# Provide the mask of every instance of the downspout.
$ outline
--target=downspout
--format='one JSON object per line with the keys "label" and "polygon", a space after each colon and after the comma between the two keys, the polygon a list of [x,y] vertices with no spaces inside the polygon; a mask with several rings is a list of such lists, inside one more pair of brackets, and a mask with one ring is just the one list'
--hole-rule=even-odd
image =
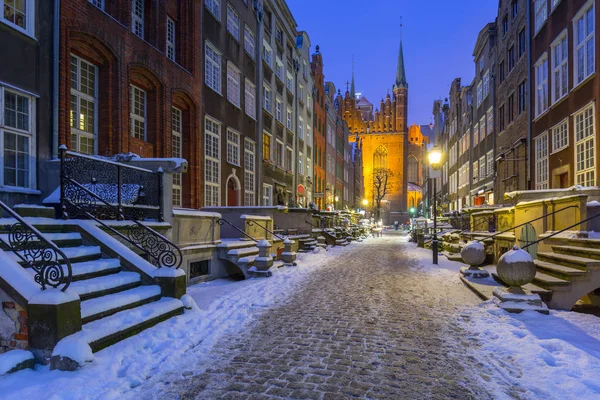
{"label": "downspout", "polygon": [[52,159],[58,159],[59,135],[59,63],[60,35],[60,0],[55,0],[54,3],[53,28],[53,59],[52,88],[52,149],[51,148]]}
{"label": "downspout", "polygon": [[[498,200],[496,196],[498,192],[498,180],[497,182],[498,174],[498,166],[496,162],[497,152],[497,144],[496,140],[497,138],[497,134],[496,129],[493,129],[493,157],[492,159],[494,163],[493,186],[494,200],[494,204],[498,204]],[[496,87],[495,64],[491,75],[492,93],[492,106],[493,114],[492,112],[493,128],[497,127],[496,126]],[[487,112],[486,114],[486,125],[487,123]]]}
{"label": "downspout", "polygon": [[262,135],[263,127],[262,109],[263,93],[262,49],[262,32],[264,13],[262,3],[258,0],[254,0],[253,5],[257,22],[257,32],[258,52],[256,61],[257,67],[256,93],[257,93],[255,101],[256,105],[257,131],[257,144],[255,170],[256,178],[256,203],[259,207],[261,205],[263,188],[262,169],[263,171],[263,133]]}
{"label": "downspout", "polygon": [[293,67],[295,75],[294,103],[295,130],[294,151],[296,156],[296,160],[294,168],[293,181],[293,186],[294,204],[296,204],[298,198],[298,194],[297,190],[298,186],[298,170],[300,158],[299,151],[299,126],[298,119],[299,121],[298,108],[298,82],[299,64],[298,55],[296,55],[296,58],[292,60]]}
{"label": "downspout", "polygon": [[[531,173],[530,158],[532,134],[532,122],[530,118],[532,105],[531,98],[531,75],[532,77],[531,68],[531,45],[532,39],[528,34],[529,42],[527,48],[527,77],[528,81],[527,90],[527,100],[529,104],[527,108],[527,113],[528,127],[527,134],[526,153],[525,157],[526,161],[527,179],[526,189],[531,188]],[[531,31],[531,6],[528,0],[526,10],[527,14],[526,23],[526,30],[529,34]],[[519,191],[518,185],[517,188]]]}

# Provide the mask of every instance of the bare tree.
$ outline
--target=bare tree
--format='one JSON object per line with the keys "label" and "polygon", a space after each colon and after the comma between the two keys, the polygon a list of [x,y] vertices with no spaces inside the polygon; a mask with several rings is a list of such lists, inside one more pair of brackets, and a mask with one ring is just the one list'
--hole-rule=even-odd
{"label": "bare tree", "polygon": [[381,210],[381,202],[385,197],[389,193],[393,190],[392,179],[394,175],[393,171],[390,169],[382,168],[378,168],[373,170],[373,187],[374,195],[376,220],[380,220]]}

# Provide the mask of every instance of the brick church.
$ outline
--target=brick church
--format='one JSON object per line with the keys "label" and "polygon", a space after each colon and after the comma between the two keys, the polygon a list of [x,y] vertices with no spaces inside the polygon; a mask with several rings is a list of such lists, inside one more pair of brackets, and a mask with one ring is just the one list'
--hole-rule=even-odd
{"label": "brick church", "polygon": [[410,209],[418,207],[421,200],[421,189],[423,182],[422,165],[425,155],[425,147],[430,139],[423,135],[419,124],[409,128],[407,123],[408,109],[408,83],[406,78],[402,44],[401,39],[399,48],[396,77],[393,87],[393,97],[388,93],[377,109],[363,96],[357,99],[353,75],[350,90],[346,92],[344,98],[338,93],[338,102],[342,105],[343,116],[350,129],[350,142],[359,141],[362,148],[363,162],[364,194],[371,207],[375,203],[373,170],[377,168],[383,168],[391,170],[393,174],[389,184],[391,189],[381,203],[381,217],[385,225],[393,224],[395,220],[405,224]]}

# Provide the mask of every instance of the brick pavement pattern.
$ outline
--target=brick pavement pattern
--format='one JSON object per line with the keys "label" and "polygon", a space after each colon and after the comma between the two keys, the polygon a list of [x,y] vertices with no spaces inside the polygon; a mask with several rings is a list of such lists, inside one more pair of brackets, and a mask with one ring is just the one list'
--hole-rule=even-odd
{"label": "brick pavement pattern", "polygon": [[201,374],[170,384],[160,398],[207,399],[263,399],[267,398],[328,399],[362,398],[373,399],[419,399],[430,398],[477,399],[492,398],[471,377],[475,375],[477,366],[463,349],[468,346],[456,321],[461,309],[478,304],[477,298],[457,281],[450,282],[420,268],[410,252],[409,244],[402,243],[394,236],[353,244],[334,262],[315,271],[311,278],[282,305],[263,314],[240,336],[227,339],[211,358],[218,360]]}

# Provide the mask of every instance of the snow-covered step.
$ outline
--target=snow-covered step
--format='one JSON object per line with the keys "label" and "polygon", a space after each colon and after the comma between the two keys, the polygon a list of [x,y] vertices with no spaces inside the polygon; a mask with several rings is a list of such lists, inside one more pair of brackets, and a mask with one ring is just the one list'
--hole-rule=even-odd
{"label": "snow-covered step", "polygon": [[542,273],[538,271],[533,281],[533,283],[542,287],[549,288],[551,287],[552,290],[564,291],[568,290],[569,286],[572,285],[570,281],[562,279],[549,275]]}
{"label": "snow-covered step", "polygon": [[142,286],[116,293],[88,300],[81,302],[81,315],[83,323],[87,323],[96,319],[108,316],[124,310],[136,307],[146,303],[160,299],[161,295],[161,288],[157,285]]}
{"label": "snow-covered step", "polygon": [[255,255],[259,254],[259,248],[254,246],[252,247],[228,250],[227,255],[230,257],[244,257],[252,255]]}
{"label": "snow-covered step", "polygon": [[[74,281],[86,279],[119,272],[121,268],[120,260],[113,258],[101,259],[89,261],[74,263],[71,264],[72,268],[72,275]],[[63,269],[66,273],[67,269],[66,265],[62,264]]]}
{"label": "snow-covered step", "polygon": [[600,267],[600,260],[597,260],[589,258],[581,257],[569,254],[561,254],[550,252],[538,252],[537,255],[539,260],[544,261],[570,266],[577,268],[588,267]]}
{"label": "snow-covered step", "polygon": [[[70,261],[71,263],[88,260],[99,258],[101,257],[101,250],[99,246],[79,246],[77,247],[73,247],[61,248],[61,250]],[[8,252],[9,256],[13,258],[16,262],[21,262],[21,259],[17,255],[12,252]],[[23,254],[26,252],[20,251],[17,253]]]}
{"label": "snow-covered step", "polygon": [[110,316],[87,323],[82,326],[82,330],[70,336],[69,339],[81,339],[87,342],[95,352],[118,342],[141,331],[168,319],[183,312],[184,306],[180,300],[172,298],[162,298],[160,300],[127,310],[119,312]]}
{"label": "snow-covered step", "polygon": [[141,279],[139,274],[135,272],[131,272],[127,271],[91,279],[73,282],[70,287],[70,290],[72,290],[79,294],[81,299],[85,300],[96,297],[103,296],[107,294],[118,292],[138,286],[141,284]]}
{"label": "snow-covered step", "polygon": [[255,258],[259,255],[257,254],[258,255],[248,256],[242,257],[237,260],[237,264],[245,264],[248,266],[249,266],[254,263]]}
{"label": "snow-covered step", "polygon": [[[44,238],[51,241],[58,246],[77,246],[81,245],[82,239],[80,232],[50,232],[48,233],[43,233]],[[0,240],[6,243],[9,243],[9,234],[4,233],[0,235]],[[35,236],[30,239],[34,242],[39,242],[38,238]]]}
{"label": "snow-covered step", "polygon": [[257,242],[245,240],[223,240],[222,243],[218,244],[216,247],[219,249],[237,249],[242,248],[255,247]]}

